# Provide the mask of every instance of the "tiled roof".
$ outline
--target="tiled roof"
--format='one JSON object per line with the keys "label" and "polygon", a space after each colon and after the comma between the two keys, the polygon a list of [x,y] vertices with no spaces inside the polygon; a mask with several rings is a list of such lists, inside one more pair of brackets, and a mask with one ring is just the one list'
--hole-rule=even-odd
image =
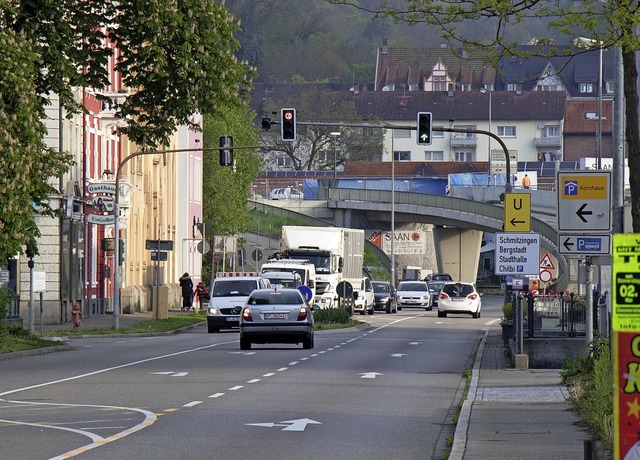
{"label": "tiled roof", "polygon": [[[339,91],[331,91],[333,97],[354,102],[356,109],[362,120],[377,120],[415,123],[416,114],[421,111],[431,111],[435,120],[441,123],[450,120],[460,121],[489,119],[489,94],[477,91],[431,92],[408,92],[404,94],[396,92],[380,92],[366,91],[357,93],[343,89]],[[492,119],[497,120],[560,120],[564,118],[565,92],[522,92],[518,94],[512,92],[496,91],[491,94],[492,102]],[[252,92],[251,108],[258,113],[258,121],[268,100],[271,106],[284,107],[295,102],[295,98],[302,98],[305,91],[314,92],[331,89],[329,85],[297,84],[279,84],[269,86],[257,85]],[[298,121],[330,121],[316,118],[318,114],[298,110]]]}
{"label": "tiled roof", "polygon": [[482,88],[483,71],[489,67],[479,56],[469,55],[459,49],[453,49],[449,47],[429,48],[390,48],[386,46],[378,47],[377,54],[376,80],[375,91],[382,91],[385,85],[393,85],[396,92],[403,91],[402,85],[421,84],[426,76],[430,75],[433,67],[440,60],[445,64],[451,77],[458,83],[469,83],[477,89]]}
{"label": "tiled roof", "polygon": [[[585,114],[590,113],[598,114],[598,100],[568,100],[566,103],[566,114],[564,126],[564,134],[568,135],[573,134],[593,133],[597,128],[598,119],[587,119]],[[602,109],[604,118],[602,121],[602,129],[603,133],[612,133],[613,116],[612,114],[613,108],[613,101],[609,100],[602,100]]]}

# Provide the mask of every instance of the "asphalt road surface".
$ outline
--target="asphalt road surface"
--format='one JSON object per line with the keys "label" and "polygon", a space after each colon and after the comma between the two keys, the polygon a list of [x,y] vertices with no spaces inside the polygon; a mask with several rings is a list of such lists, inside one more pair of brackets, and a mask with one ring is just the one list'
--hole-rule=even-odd
{"label": "asphalt road surface", "polygon": [[469,368],[482,328],[501,316],[502,297],[484,297],[482,319],[459,314],[437,319],[437,311],[405,309],[397,314],[380,313],[362,318],[370,327],[316,335],[315,348],[307,351],[296,345],[254,345],[251,351],[240,351],[237,330],[207,335],[206,325],[182,334],[157,337],[97,338],[72,340],[72,350],[0,361],[0,458],[19,460],[79,458],[96,459],[301,459],[440,459],[454,430],[453,418],[465,384],[465,369]]}

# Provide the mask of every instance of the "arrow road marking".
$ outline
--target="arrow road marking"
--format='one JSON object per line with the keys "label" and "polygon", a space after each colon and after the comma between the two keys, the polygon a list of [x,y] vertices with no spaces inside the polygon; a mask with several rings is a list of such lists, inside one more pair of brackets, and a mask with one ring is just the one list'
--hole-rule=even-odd
{"label": "arrow road marking", "polygon": [[586,215],[593,215],[592,211],[585,211],[585,209],[588,204],[589,203],[585,203],[576,211],[576,215],[585,223],[589,222],[583,217]]}
{"label": "arrow road marking", "polygon": [[273,427],[285,427],[280,431],[304,431],[307,425],[312,424],[322,424],[321,422],[315,421],[311,419],[306,418],[304,419],[298,419],[294,420],[282,421],[278,423],[271,422],[261,423],[251,423],[245,424],[249,426],[264,427],[272,428]]}
{"label": "arrow road marking", "polygon": [[374,372],[371,372],[367,373],[361,373],[361,378],[374,379],[377,377],[375,376],[384,375],[384,374]]}

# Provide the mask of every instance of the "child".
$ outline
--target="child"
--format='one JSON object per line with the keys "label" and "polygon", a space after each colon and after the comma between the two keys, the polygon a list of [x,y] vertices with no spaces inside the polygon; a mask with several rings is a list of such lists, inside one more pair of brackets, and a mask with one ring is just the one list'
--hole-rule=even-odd
{"label": "child", "polygon": [[205,287],[203,282],[202,281],[197,284],[197,285],[194,291],[195,298],[196,312],[198,312],[201,307],[202,307],[201,302],[204,296],[204,295],[207,291]]}

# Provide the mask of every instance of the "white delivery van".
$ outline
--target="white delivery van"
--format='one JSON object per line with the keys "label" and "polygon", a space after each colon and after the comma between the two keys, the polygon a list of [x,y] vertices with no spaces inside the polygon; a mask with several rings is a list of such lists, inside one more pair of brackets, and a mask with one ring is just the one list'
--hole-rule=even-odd
{"label": "white delivery van", "polygon": [[222,329],[239,327],[239,320],[242,309],[248,297],[253,290],[258,289],[263,289],[272,287],[269,280],[261,277],[258,273],[252,272],[237,272],[235,273],[218,273],[212,283],[210,291],[210,298],[208,307],[206,313],[208,332],[213,333],[218,332]]}
{"label": "white delivery van", "polygon": [[371,281],[368,277],[363,277],[361,281],[360,287],[354,286],[354,294],[355,298],[353,312],[358,312],[363,316],[366,312],[370,315],[374,315],[375,299],[375,295]]}

